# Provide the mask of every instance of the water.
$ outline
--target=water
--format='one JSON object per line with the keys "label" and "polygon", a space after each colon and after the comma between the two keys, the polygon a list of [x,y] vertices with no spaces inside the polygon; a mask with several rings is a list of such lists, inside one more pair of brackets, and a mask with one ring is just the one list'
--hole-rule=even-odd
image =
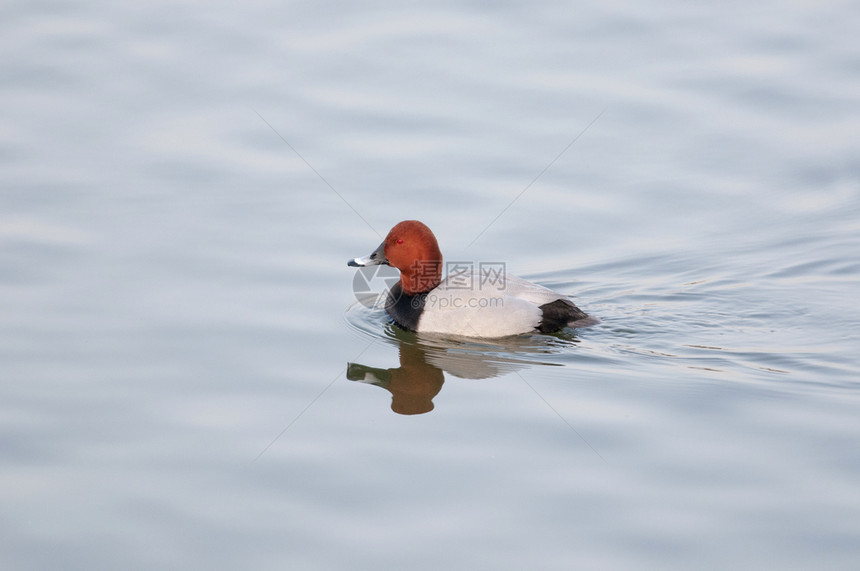
{"label": "water", "polygon": [[[860,238],[860,74],[854,27],[859,9],[851,3],[653,3],[406,6],[392,3],[154,3],[135,7],[97,3],[11,2],[0,16],[0,292],[0,547],[3,568],[311,568],[320,569],[437,568],[855,568],[860,552],[858,289]],[[435,230],[447,260],[504,261],[508,270],[573,296],[601,324],[561,334],[482,343],[422,338],[393,329],[380,313],[356,304],[347,258],[368,254],[394,222],[418,217]],[[358,381],[371,370],[382,387]]]}

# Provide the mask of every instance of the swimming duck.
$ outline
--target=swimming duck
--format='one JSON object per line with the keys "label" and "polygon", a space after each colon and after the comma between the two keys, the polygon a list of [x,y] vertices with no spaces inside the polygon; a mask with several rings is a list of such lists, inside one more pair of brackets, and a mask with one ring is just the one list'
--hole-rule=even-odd
{"label": "swimming duck", "polygon": [[478,273],[467,267],[450,271],[446,279],[442,279],[442,255],[434,233],[421,221],[407,220],[395,225],[378,248],[366,257],[349,260],[347,265],[354,267],[389,265],[401,271],[400,280],[388,291],[385,310],[400,327],[421,333],[436,333],[469,337],[492,338],[535,332],[552,333],[565,327],[592,324],[593,320],[564,295],[518,277],[506,274],[503,266],[479,265]]}

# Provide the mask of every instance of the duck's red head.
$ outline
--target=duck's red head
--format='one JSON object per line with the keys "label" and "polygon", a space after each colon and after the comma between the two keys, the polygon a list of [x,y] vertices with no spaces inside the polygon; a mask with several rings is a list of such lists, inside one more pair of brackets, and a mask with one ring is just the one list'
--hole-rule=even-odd
{"label": "duck's red head", "polygon": [[439,285],[442,275],[442,262],[443,258],[436,239],[431,230],[424,224],[419,221],[407,220],[399,223],[391,229],[384,242],[385,255],[390,265],[400,270],[401,274],[401,283],[404,293],[412,295],[428,291]]}
{"label": "duck's red head", "polygon": [[404,293],[411,295],[427,292],[441,283],[443,258],[436,239],[431,230],[420,221],[406,220],[395,225],[390,231],[381,245],[367,257],[348,261],[350,266],[363,266],[381,264],[388,264],[400,270],[401,274],[400,282]]}

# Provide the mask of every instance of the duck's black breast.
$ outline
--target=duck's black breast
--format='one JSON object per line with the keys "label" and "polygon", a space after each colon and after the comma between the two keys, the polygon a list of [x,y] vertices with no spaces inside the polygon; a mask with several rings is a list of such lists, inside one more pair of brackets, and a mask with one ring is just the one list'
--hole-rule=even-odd
{"label": "duck's black breast", "polygon": [[385,308],[387,312],[397,324],[406,329],[413,331],[417,331],[419,320],[424,310],[427,294],[425,293],[412,295],[404,293],[400,282],[398,281],[388,292]]}

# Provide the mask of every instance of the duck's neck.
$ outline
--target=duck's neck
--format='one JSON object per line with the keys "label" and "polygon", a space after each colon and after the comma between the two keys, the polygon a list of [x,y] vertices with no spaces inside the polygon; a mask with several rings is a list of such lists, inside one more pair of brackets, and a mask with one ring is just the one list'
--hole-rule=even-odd
{"label": "duck's neck", "polygon": [[435,288],[441,283],[442,275],[442,259],[437,260],[419,260],[413,263],[410,267],[401,269],[401,277],[400,281],[403,292],[409,295],[414,295],[427,292]]}

